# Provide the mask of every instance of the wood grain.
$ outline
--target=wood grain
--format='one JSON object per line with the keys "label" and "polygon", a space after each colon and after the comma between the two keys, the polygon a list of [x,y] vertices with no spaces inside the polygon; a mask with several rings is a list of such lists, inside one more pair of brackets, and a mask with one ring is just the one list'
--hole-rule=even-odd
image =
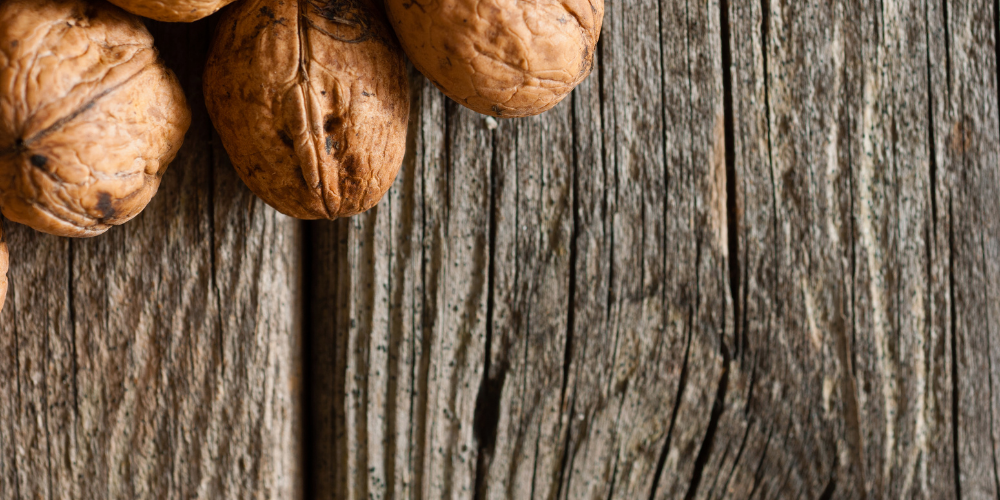
{"label": "wood grain", "polygon": [[160,193],[142,217],[98,240],[61,240],[9,225],[11,291],[0,319],[0,498],[210,498],[427,499],[991,498],[1000,494],[1000,338],[1000,125],[996,2],[915,0],[833,2],[625,0],[608,4],[593,74],[564,102],[539,117],[496,121],[452,103],[411,67],[411,116],[406,158],[394,187],[374,210],[350,220],[298,224],[253,199],[232,171],[200,105],[199,75],[211,23],[153,26],[166,60],[177,70],[194,105],[195,124]]}
{"label": "wood grain", "polygon": [[[457,286],[441,311],[437,257],[378,253],[370,266],[422,267],[424,301],[408,301],[406,315],[424,318],[421,341],[402,372],[413,373],[411,399],[423,398],[420,373],[440,374],[437,327],[460,319],[446,314],[464,310],[486,320],[469,350],[454,359],[445,381],[428,376],[432,395],[462,383],[455,400],[477,396],[472,420],[462,420],[462,406],[409,406],[414,423],[427,429],[414,447],[445,439],[416,461],[402,456],[360,471],[374,485],[382,469],[405,470],[418,489],[397,489],[381,498],[958,498],[996,495],[995,340],[989,318],[997,315],[997,141],[995,15],[988,1],[964,5],[920,0],[823,4],[748,0],[631,2],[609,4],[594,72],[567,101],[541,117],[498,122],[495,131],[446,103],[417,75],[419,101],[414,104],[416,138],[409,165],[423,169],[420,217],[412,219],[425,250],[437,248],[442,223],[455,210],[490,216],[477,220],[488,239],[487,255],[474,237],[446,274]],[[450,179],[483,178],[482,190],[457,200]],[[428,157],[447,165],[444,188],[428,184]],[[377,245],[380,221],[350,234]],[[341,274],[320,286],[346,289],[362,278]],[[380,381],[368,396],[397,391],[405,386]],[[474,426],[468,455],[456,454],[454,443],[467,443],[469,422]],[[389,297],[408,295],[408,288],[388,279]],[[389,314],[388,333],[413,324]],[[321,489],[330,498],[360,498],[343,491]],[[375,443],[368,427],[367,447],[387,451]],[[351,460],[351,449],[327,452]],[[313,428],[342,424],[320,418]],[[455,456],[475,462],[454,468]],[[479,367],[466,356],[480,352]]]}

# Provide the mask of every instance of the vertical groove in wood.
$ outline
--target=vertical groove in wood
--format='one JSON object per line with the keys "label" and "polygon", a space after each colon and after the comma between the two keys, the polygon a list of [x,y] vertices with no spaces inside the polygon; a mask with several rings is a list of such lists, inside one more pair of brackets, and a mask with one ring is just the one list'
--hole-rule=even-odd
{"label": "vertical groove in wood", "polygon": [[996,317],[998,304],[990,290],[995,288],[998,280],[996,258],[1000,235],[1000,176],[997,171],[998,155],[996,56],[992,7],[988,1],[949,5],[951,72],[948,77],[952,85],[944,97],[947,107],[942,119],[949,162],[944,183],[948,189],[953,208],[952,273],[954,310],[953,329],[957,378],[955,382],[957,414],[956,419],[957,457],[956,470],[960,479],[961,494],[966,498],[997,496],[995,449],[987,436],[996,435],[995,406],[996,396],[989,393],[989,383],[997,377],[996,349],[987,345],[986,338],[992,332],[986,317]]}

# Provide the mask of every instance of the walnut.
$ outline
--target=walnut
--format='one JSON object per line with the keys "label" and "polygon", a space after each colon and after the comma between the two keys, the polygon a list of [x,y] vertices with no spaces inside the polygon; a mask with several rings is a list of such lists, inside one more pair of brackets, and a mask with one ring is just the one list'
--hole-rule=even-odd
{"label": "walnut", "polygon": [[0,5],[0,208],[7,218],[53,235],[93,237],[136,216],[156,192],[162,175],[180,147],[191,116],[177,79],[161,62],[150,35],[139,19],[103,1],[65,0],[8,0]]}
{"label": "walnut", "polygon": [[549,109],[558,103],[590,73],[603,18],[604,0],[538,0],[529,2],[517,0],[386,0],[388,17],[413,65],[452,99],[480,113],[501,117],[514,117],[536,115]]}
{"label": "walnut", "polygon": [[211,15],[234,0],[108,0],[120,7],[140,16],[167,22],[192,22]]}
{"label": "walnut", "polygon": [[203,84],[210,116],[240,176],[255,194],[284,214],[303,219],[333,219],[357,214],[374,206],[392,184],[404,156],[409,108],[409,86],[403,53],[379,11],[364,0],[244,0],[224,11],[211,47]]}

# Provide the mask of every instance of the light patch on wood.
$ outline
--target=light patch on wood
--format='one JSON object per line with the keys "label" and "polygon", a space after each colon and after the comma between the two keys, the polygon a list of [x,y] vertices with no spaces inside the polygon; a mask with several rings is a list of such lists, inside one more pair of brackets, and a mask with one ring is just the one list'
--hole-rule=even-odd
{"label": "light patch on wood", "polygon": [[[835,207],[837,203],[835,188],[839,171],[839,161],[838,138],[840,134],[839,122],[831,119],[826,148],[827,163],[825,189],[826,207]],[[833,40],[830,45],[830,55],[833,61],[834,77],[832,88],[841,88],[842,84],[841,80],[843,61],[843,48],[840,24],[834,26]],[[827,231],[831,246],[838,249],[841,244],[837,224],[842,222],[833,217],[825,217],[827,224]]]}
{"label": "light patch on wood", "polygon": [[810,291],[806,277],[804,274],[800,276],[800,285],[804,298],[806,313],[810,336],[811,343],[815,351],[819,353],[822,346],[822,339],[823,335],[818,326],[816,319],[816,304],[813,295]]}
{"label": "light patch on wood", "polygon": [[952,154],[959,157],[965,154],[965,152],[971,147],[971,134],[966,125],[964,120],[960,119],[954,123],[951,131],[949,145]]}
{"label": "light patch on wood", "polygon": [[[824,413],[831,416],[832,412],[830,403],[838,380],[832,377],[826,376],[823,379],[822,397]],[[846,451],[846,447],[842,448]]]}
{"label": "light patch on wood", "polygon": [[915,419],[915,446],[911,449],[908,458],[902,492],[909,492],[911,488],[915,477],[921,477],[921,491],[927,496],[926,471],[926,460],[921,460],[921,457],[927,457],[930,449],[928,424],[927,423],[928,416],[927,399],[934,396],[928,390],[927,382],[925,345],[930,341],[924,313],[925,309],[924,294],[916,293],[911,295],[909,303],[909,314],[914,320],[916,328],[920,335],[912,352],[913,357],[910,365],[913,369],[913,376],[909,381],[914,387],[914,391],[921,396],[915,398],[913,414]]}
{"label": "light patch on wood", "polygon": [[873,185],[875,176],[873,160],[875,153],[873,138],[877,112],[875,108],[881,89],[875,79],[867,79],[864,84],[863,145],[864,152],[861,157],[858,193],[860,198],[858,202],[858,225],[869,273],[869,291],[872,304],[872,325],[876,357],[881,368],[881,390],[885,407],[885,430],[883,476],[889,477],[894,458],[895,442],[895,418],[897,411],[894,393],[896,371],[888,356],[887,319],[883,298],[885,294],[885,285],[880,270],[884,269],[884,260],[874,226],[876,195]]}

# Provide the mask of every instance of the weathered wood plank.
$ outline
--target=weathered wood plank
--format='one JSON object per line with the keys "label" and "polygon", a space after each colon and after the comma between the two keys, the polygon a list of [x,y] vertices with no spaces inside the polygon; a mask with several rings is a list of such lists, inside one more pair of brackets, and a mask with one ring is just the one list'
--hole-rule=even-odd
{"label": "weathered wood plank", "polygon": [[[564,405],[564,371],[570,287],[570,246],[572,239],[572,193],[573,151],[571,123],[572,102],[564,102],[542,116],[521,120],[503,120],[495,131],[492,280],[490,366],[495,367],[481,390],[477,410],[484,419],[484,432],[490,433],[494,444],[479,461],[480,494],[489,498],[555,498],[558,491],[569,408]],[[490,411],[498,411],[495,422],[487,422]]]}
{"label": "weathered wood plank", "polygon": [[216,143],[202,102],[200,75],[211,27],[209,21],[190,25],[151,25],[166,62],[178,73],[193,109],[194,121],[182,151],[165,176],[158,195],[140,217],[98,239],[69,241],[39,235],[21,226],[11,226],[13,307],[6,308],[0,323],[2,410],[3,416],[0,496],[7,498],[210,498],[227,497],[294,498],[299,495],[299,379],[300,290],[298,224],[267,208],[244,188]]}
{"label": "weathered wood plank", "polygon": [[[951,387],[960,378],[970,384],[957,401],[972,436],[992,436],[991,400],[966,401],[973,393],[991,393],[992,353],[985,313],[996,314],[996,232],[991,219],[995,169],[978,167],[976,184],[954,184],[956,160],[942,157],[960,103],[948,86],[968,78],[954,62],[991,54],[993,44],[986,12],[951,9],[945,3],[913,1],[833,4],[739,1],[696,3],[667,0],[608,4],[595,72],[564,105],[539,118],[499,122],[495,131],[425,86],[416,107],[414,160],[425,197],[415,202],[423,254],[409,314],[423,320],[412,341],[413,459],[396,453],[393,470],[409,463],[415,490],[393,489],[392,497],[571,498],[859,497],[954,497],[955,489]],[[463,304],[480,314],[486,293],[486,324],[477,340],[483,377],[469,357],[442,372],[437,351],[456,337],[447,314]],[[455,443],[463,442],[463,421],[440,391],[460,401],[475,393],[475,464],[455,468]],[[457,210],[478,214],[489,211],[455,262],[448,230]],[[988,140],[978,142],[974,163],[986,166],[995,151],[997,125],[965,116],[960,133],[981,122]],[[960,365],[952,365],[952,295],[963,296],[964,334],[957,336]],[[379,379],[369,366],[364,398],[393,398],[392,377]],[[966,92],[986,97],[995,86],[995,59],[978,73]],[[984,443],[960,440],[960,464],[976,458],[976,482],[983,476]],[[491,185],[461,200],[450,179],[465,172]],[[370,282],[365,273],[341,274],[327,285],[344,291]],[[374,252],[399,269],[416,269],[416,255]],[[364,221],[356,232],[366,245],[379,242],[379,221]],[[957,15],[965,45],[951,45],[941,26]],[[388,331],[408,331],[404,320],[389,312]],[[944,198],[964,212],[962,227],[944,207]],[[389,285],[388,297],[406,297],[411,285]],[[482,230],[489,236],[488,265],[482,265]],[[996,111],[994,100],[976,108],[984,117]],[[368,453],[386,453],[368,435]],[[967,273],[955,290],[955,264]],[[370,463],[375,478],[391,467]],[[961,140],[962,162],[974,148]],[[567,237],[568,256],[554,243]],[[461,489],[474,476],[475,493]],[[956,242],[966,261],[956,262]],[[403,409],[408,395],[395,394]]]}
{"label": "weathered wood plank", "polygon": [[997,382],[995,339],[989,335],[996,332],[997,286],[996,259],[1000,229],[1000,178],[998,171],[1000,134],[997,99],[997,55],[995,43],[996,4],[986,1],[947,4],[945,44],[947,80],[935,93],[946,102],[946,110],[941,119],[946,140],[943,155],[949,159],[942,181],[947,191],[947,207],[950,225],[938,228],[948,231],[949,253],[949,284],[952,306],[953,402],[953,436],[955,451],[956,494],[969,498],[1000,496],[997,448],[996,396],[992,386]]}
{"label": "weathered wood plank", "polygon": [[495,122],[450,102],[414,70],[408,152],[398,180],[378,208],[349,220],[300,224],[270,211],[241,185],[213,134],[201,103],[199,74],[211,23],[153,26],[167,61],[177,68],[194,107],[195,124],[158,197],[137,220],[94,241],[60,241],[11,224],[11,290],[0,320],[0,497],[105,498],[160,497],[375,498],[980,498],[1000,494],[997,460],[1000,350],[995,319],[1000,317],[1000,158],[995,3],[924,0],[824,3],[741,0],[626,2],[609,3],[594,73],[566,102],[540,117]]}

